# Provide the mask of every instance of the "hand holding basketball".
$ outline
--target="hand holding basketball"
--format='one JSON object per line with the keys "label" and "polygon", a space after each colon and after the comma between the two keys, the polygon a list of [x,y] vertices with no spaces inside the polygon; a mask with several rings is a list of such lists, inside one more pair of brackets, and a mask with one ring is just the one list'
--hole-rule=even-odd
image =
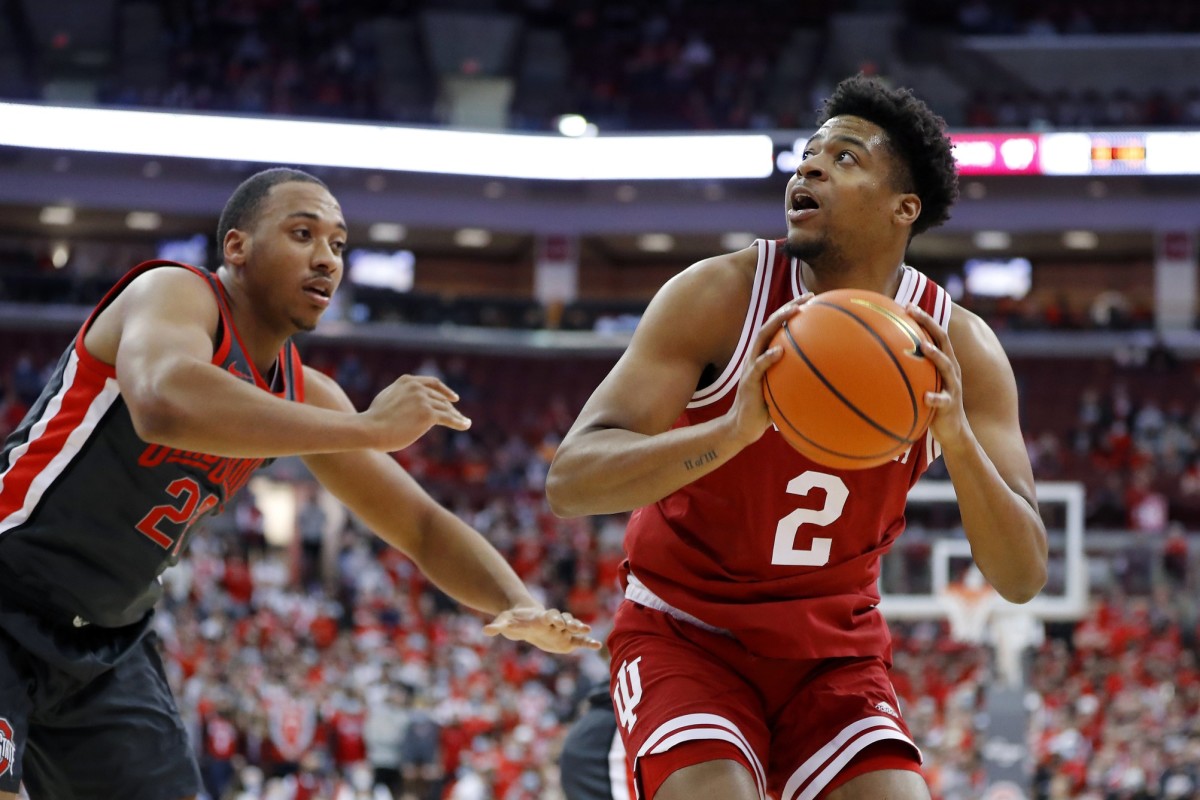
{"label": "hand holding basketball", "polygon": [[784,354],[765,371],[762,388],[770,416],[783,438],[803,455],[822,465],[843,469],[859,469],[880,466],[903,453],[925,434],[940,400],[934,400],[942,390],[941,373],[933,355],[931,334],[890,297],[863,290],[843,289],[822,293],[805,306],[805,313],[792,317],[774,335],[772,346],[780,347]]}
{"label": "hand holding basketball", "polygon": [[738,442],[744,447],[760,438],[772,421],[768,414],[764,399],[763,381],[765,373],[783,356],[782,348],[772,346],[773,336],[789,318],[798,313],[803,306],[813,295],[809,293],[783,305],[770,316],[757,333],[748,355],[747,363],[741,376],[733,409]]}
{"label": "hand holding basketball", "polygon": [[926,401],[936,412],[929,424],[934,436],[944,448],[956,441],[968,427],[962,396],[962,371],[947,331],[938,326],[931,316],[917,306],[909,304],[907,311],[922,327],[932,339],[933,347],[926,348],[927,356],[939,370],[942,383],[941,389],[927,396]]}

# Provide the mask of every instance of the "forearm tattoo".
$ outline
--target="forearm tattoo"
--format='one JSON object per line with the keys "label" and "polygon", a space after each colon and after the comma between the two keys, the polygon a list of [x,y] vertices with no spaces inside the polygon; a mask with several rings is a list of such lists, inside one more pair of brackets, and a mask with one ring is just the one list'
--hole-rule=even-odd
{"label": "forearm tattoo", "polygon": [[714,450],[710,450],[694,458],[685,459],[684,463],[685,469],[689,471],[715,460],[717,454]]}

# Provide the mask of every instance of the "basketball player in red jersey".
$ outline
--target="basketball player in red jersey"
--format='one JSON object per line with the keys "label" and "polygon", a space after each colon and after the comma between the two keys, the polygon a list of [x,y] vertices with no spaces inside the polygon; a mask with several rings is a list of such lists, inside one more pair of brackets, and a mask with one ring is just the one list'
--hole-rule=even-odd
{"label": "basketball player in red jersey", "polygon": [[31,798],[116,798],[172,800],[197,796],[201,788],[192,746],[173,699],[150,626],[153,606],[163,590],[157,577],[177,560],[196,521],[226,503],[257,469],[279,455],[299,455],[316,477],[384,540],[403,551],[448,595],[494,617],[482,630],[557,652],[599,646],[583,623],[537,602],[501,556],[483,537],[438,504],[387,454],[409,445],[436,424],[463,431],[470,423],[455,406],[457,395],[438,379],[402,375],[359,413],[335,381],[302,365],[290,337],[315,327],[341,282],[347,231],[340,205],[320,180],[297,170],[277,169],[255,174],[236,189],[221,216],[218,233],[223,263],[215,273],[172,262],[150,262],[132,269],[102,301],[65,352],[42,395],[0,451],[0,800],[12,800],[23,782]]}
{"label": "basketball player in red jersey", "polygon": [[[953,304],[943,290],[903,261],[910,237],[945,221],[957,194],[957,173],[943,121],[911,94],[859,76],[842,82],[828,100],[785,193],[787,240],[758,242],[746,250],[701,261],[669,281],[654,298],[623,357],[591,397],[557,453],[548,478],[548,500],[560,515],[605,514],[635,509],[626,535],[625,596],[610,637],[612,701],[642,798],[661,800],[747,799],[928,800],[919,760],[888,677],[890,637],[877,605],[879,561],[903,528],[906,493],[934,457],[944,457],[976,562],[998,592],[1010,601],[1027,602],[1042,588],[1046,574],[1046,540],[1018,420],[1015,378],[995,335],[977,316]],[[771,427],[762,394],[762,374],[781,354],[768,346],[774,332],[814,294],[838,288],[877,290],[906,305],[937,344],[927,354],[942,375],[944,389],[925,398],[936,410],[928,436],[890,463],[870,470],[844,471],[822,467],[791,449]]]}

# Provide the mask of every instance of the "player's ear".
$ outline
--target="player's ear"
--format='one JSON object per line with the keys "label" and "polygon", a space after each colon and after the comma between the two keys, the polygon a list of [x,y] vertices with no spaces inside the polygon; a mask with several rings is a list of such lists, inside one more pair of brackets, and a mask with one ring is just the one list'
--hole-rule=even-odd
{"label": "player's ear", "polygon": [[897,196],[895,208],[895,218],[898,223],[910,226],[917,220],[921,211],[921,202],[918,195],[911,193],[904,193]]}
{"label": "player's ear", "polygon": [[227,231],[223,244],[223,252],[224,262],[236,267],[241,267],[245,265],[249,247],[248,236],[245,232],[235,228]]}

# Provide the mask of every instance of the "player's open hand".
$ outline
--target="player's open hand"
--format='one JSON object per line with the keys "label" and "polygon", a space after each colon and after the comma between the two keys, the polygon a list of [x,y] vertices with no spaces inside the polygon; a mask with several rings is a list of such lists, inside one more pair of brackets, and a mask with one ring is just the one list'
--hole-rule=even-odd
{"label": "player's open hand", "polygon": [[472,422],[454,405],[460,397],[439,379],[428,376],[403,375],[376,396],[364,415],[375,423],[380,433],[377,449],[390,452],[402,449],[413,443],[435,425],[441,425],[458,430],[467,430]]}
{"label": "player's open hand", "polygon": [[948,334],[935,322],[931,316],[914,304],[910,304],[905,310],[927,331],[934,343],[934,348],[923,347],[926,357],[930,359],[938,370],[942,379],[942,391],[926,393],[925,400],[928,406],[937,410],[930,421],[930,431],[943,448],[954,443],[969,429],[962,398],[962,371]]}
{"label": "player's open hand", "polygon": [[483,628],[484,633],[490,636],[501,635],[511,640],[527,642],[547,652],[554,653],[568,653],[580,648],[599,650],[602,643],[587,635],[591,628],[568,613],[553,609],[545,609],[539,606],[519,606],[502,612]]}

